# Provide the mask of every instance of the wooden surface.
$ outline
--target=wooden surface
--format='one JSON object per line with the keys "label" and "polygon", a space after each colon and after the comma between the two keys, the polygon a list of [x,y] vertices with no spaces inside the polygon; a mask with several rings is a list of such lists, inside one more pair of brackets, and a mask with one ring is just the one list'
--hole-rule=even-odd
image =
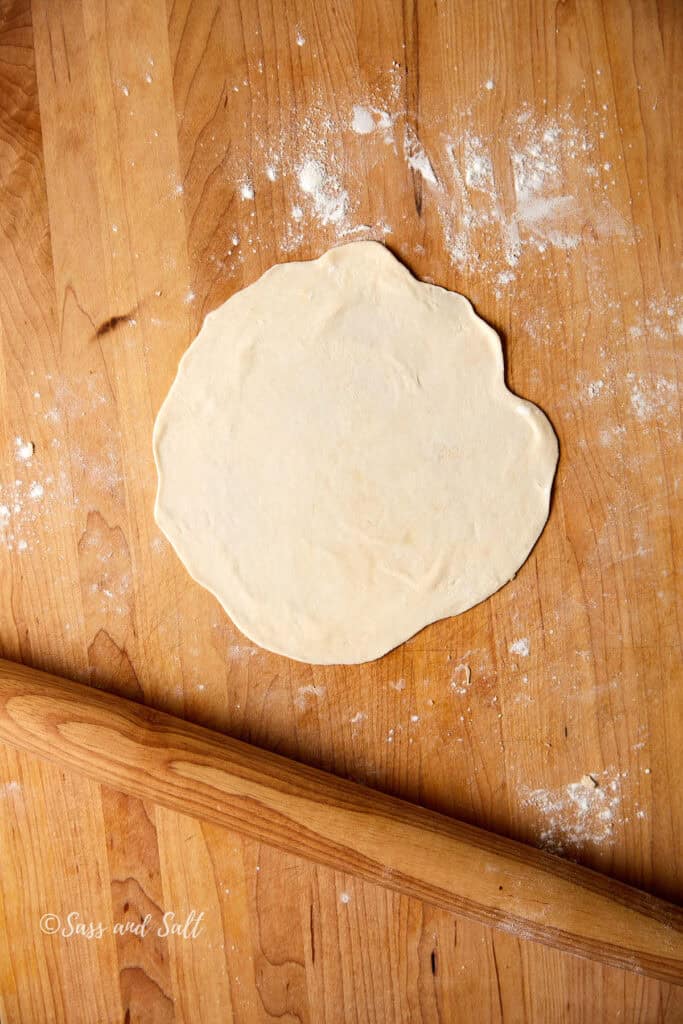
{"label": "wooden surface", "polygon": [[590,959],[678,984],[683,977],[683,909],[560,858],[337,777],[131,701],[0,658],[0,741],[133,796],[235,831],[280,850],[343,871],[475,921]]}
{"label": "wooden surface", "polygon": [[[0,23],[0,654],[121,694],[527,843],[542,846],[673,901],[681,897],[681,562],[679,350],[683,306],[680,299],[681,4],[669,2],[274,2],[226,0],[106,3],[102,0],[2,0]],[[509,385],[547,411],[561,440],[561,458],[549,525],[518,578],[477,609],[427,629],[378,663],[344,670],[305,667],[259,651],[238,634],[214,600],[192,583],[153,524],[152,422],[178,362],[206,312],[278,260],[315,257],[331,244],[357,237],[380,237],[420,276],[464,292],[504,339]],[[0,749],[0,1020],[15,1021],[679,1021],[683,1015],[682,989],[539,947],[390,892],[4,748]],[[113,935],[113,923],[205,911],[199,937]],[[73,913],[109,926],[101,939],[42,933],[41,915]],[[326,171],[325,193],[313,198],[299,189],[298,172],[308,158]],[[371,117],[385,127],[360,135],[352,128],[354,104]]]}

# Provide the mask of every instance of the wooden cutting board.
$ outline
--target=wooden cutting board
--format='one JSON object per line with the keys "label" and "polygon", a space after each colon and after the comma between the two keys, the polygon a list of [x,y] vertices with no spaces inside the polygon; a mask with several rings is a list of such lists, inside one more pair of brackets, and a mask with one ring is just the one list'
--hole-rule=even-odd
{"label": "wooden cutting board", "polygon": [[[681,560],[679,350],[683,305],[680,298],[680,77],[683,9],[677,3],[466,3],[171,1],[110,3],[88,0],[0,3],[0,654],[128,697],[580,862],[673,901],[681,896],[681,589],[675,572]],[[190,580],[153,523],[152,422],[178,362],[206,312],[280,260],[312,258],[334,244],[362,237],[382,239],[418,276],[464,292],[504,339],[508,385],[546,410],[561,440],[561,458],[549,525],[517,578],[482,606],[431,627],[380,661],[355,668],[314,668],[266,654],[240,636],[215,601]],[[20,1021],[552,1021],[681,1020],[683,990],[551,951],[435,909],[0,747],[0,1021]],[[74,914],[108,928],[101,936],[46,934],[44,915]],[[166,911],[186,933],[158,935]],[[156,926],[142,938],[129,930],[149,913]],[[315,167],[319,188],[306,192],[305,166]]]}

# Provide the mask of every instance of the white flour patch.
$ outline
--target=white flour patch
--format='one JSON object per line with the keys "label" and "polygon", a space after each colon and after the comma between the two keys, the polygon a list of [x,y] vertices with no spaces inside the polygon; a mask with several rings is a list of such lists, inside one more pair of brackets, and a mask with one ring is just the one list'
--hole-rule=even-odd
{"label": "white flour patch", "polygon": [[678,388],[676,382],[662,376],[650,377],[638,376],[630,371],[626,376],[630,391],[630,399],[632,408],[638,420],[644,424],[660,418],[662,414],[669,415],[673,414],[676,409],[678,400]]}
{"label": "white flour patch", "polygon": [[259,653],[256,648],[241,644],[231,644],[229,650],[231,658],[242,658],[246,657],[250,658],[255,656]]}
{"label": "white flour patch", "polygon": [[530,653],[530,642],[528,638],[521,638],[512,642],[509,646],[509,653],[523,657],[528,657]]}
{"label": "white flour patch", "polygon": [[323,225],[331,224],[339,226],[345,224],[348,201],[348,196],[346,190],[342,189],[338,179],[334,174],[330,174],[321,162],[309,156],[303,160],[298,170],[298,181],[300,190],[311,199],[316,217]]}
{"label": "white flour patch", "polygon": [[[523,226],[532,237],[551,244],[556,249],[573,250],[581,243],[581,234],[578,222],[580,210],[576,201],[572,196],[558,196],[554,197],[532,196],[522,198],[518,196],[516,215],[514,219],[517,227]],[[577,225],[572,231],[566,226],[573,223]]]}
{"label": "white flour patch", "polygon": [[[474,131],[472,113],[465,114],[465,127],[457,134],[446,135],[444,147],[448,178],[440,177],[444,193],[437,197],[437,208],[447,249],[458,268],[501,274],[501,263],[515,268],[522,258],[542,256],[551,249],[571,251],[584,240],[587,222],[591,225],[588,244],[606,237],[628,236],[626,222],[610,205],[603,194],[593,201],[588,209],[576,196],[593,193],[595,169],[589,158],[596,144],[587,128],[579,128],[568,111],[553,118],[535,118],[529,108],[523,107],[516,116],[505,120],[495,138],[485,138]],[[563,191],[568,166],[573,176],[583,179],[571,192]],[[498,278],[501,285],[511,282]]]}
{"label": "white flour patch", "polygon": [[[17,479],[6,485],[0,484],[0,543],[9,551],[26,552],[32,546],[39,542],[36,534],[47,498],[45,491],[45,486],[53,487],[54,481],[52,476],[47,476],[43,484],[36,480],[27,485],[22,479]],[[64,474],[61,490],[69,493],[68,482]]]}
{"label": "white flour patch", "polygon": [[404,144],[404,152],[406,161],[409,167],[419,173],[423,179],[434,186],[438,186],[439,182],[435,173],[431,162],[421,143],[412,130],[406,129]]}
{"label": "white flour patch", "polygon": [[304,711],[309,705],[311,697],[321,699],[325,697],[326,693],[326,686],[322,685],[308,684],[298,688],[297,696],[294,702],[297,708]]}
{"label": "white flour patch", "polygon": [[353,107],[353,115],[351,127],[356,134],[365,135],[372,133],[375,128],[375,122],[373,114],[371,110],[363,106],[357,105]]}
{"label": "white flour patch", "polygon": [[370,107],[357,105],[353,107],[351,126],[352,131],[358,135],[370,135],[375,132],[379,132],[385,144],[395,144],[395,122],[398,116],[380,107],[374,106]]}
{"label": "white flour patch", "polygon": [[22,787],[21,783],[15,780],[9,780],[0,784],[0,798],[18,795],[22,792]]}
{"label": "white flour patch", "polygon": [[493,197],[494,193],[493,167],[491,158],[483,146],[481,139],[477,136],[468,135],[465,140],[465,183],[469,188],[481,191],[489,191]]}
{"label": "white flour patch", "polygon": [[450,687],[453,692],[459,695],[463,695],[467,694],[472,679],[471,669],[468,664],[463,663],[454,667],[451,677],[450,683]]}
{"label": "white flour patch", "polygon": [[598,397],[602,393],[605,386],[605,382],[603,379],[600,379],[589,382],[585,389],[585,392],[588,399],[592,400]]}
{"label": "white flour patch", "polygon": [[32,441],[25,441],[20,437],[15,438],[16,458],[21,461],[29,461],[33,456],[35,447]]}
{"label": "white flour patch", "polygon": [[555,853],[576,852],[589,844],[613,842],[615,827],[625,820],[620,814],[622,798],[621,791],[622,780],[627,776],[627,772],[617,773],[610,780],[608,772],[592,772],[584,775],[581,780],[557,789],[531,789],[526,786],[521,787],[520,795],[522,806],[534,808],[544,820],[544,825],[539,834],[539,845]]}
{"label": "white flour patch", "polygon": [[376,108],[372,109],[377,118],[376,126],[378,131],[381,133],[383,140],[386,145],[393,145],[395,141],[394,128],[397,115],[391,115],[388,111]]}
{"label": "white flour patch", "polygon": [[629,332],[632,337],[639,338],[644,336],[669,343],[676,335],[683,336],[683,296],[662,295],[658,298],[653,298],[648,301],[637,324],[632,325]]}

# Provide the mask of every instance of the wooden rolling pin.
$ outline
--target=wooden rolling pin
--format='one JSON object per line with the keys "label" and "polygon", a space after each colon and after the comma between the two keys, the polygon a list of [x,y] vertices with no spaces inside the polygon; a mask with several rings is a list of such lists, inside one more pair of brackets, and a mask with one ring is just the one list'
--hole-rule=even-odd
{"label": "wooden rolling pin", "polygon": [[124,792],[248,835],[255,839],[502,930],[577,955],[664,980],[683,983],[683,912],[677,907],[557,857],[388,796],[107,693],[0,659],[0,740]]}

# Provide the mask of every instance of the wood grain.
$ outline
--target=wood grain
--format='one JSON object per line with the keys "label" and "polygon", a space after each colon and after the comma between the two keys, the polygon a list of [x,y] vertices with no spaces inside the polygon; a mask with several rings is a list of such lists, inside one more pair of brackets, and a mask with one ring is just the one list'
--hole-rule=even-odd
{"label": "wood grain", "polygon": [[[105,0],[3,0],[0,4],[0,504],[12,513],[0,528],[0,654],[110,690],[507,836],[540,845],[672,901],[681,897],[681,590],[679,335],[681,6],[672,0],[579,4],[498,0],[476,3],[177,0],[114,4]],[[323,160],[348,196],[350,237],[382,237],[417,275],[463,291],[503,336],[509,385],[547,411],[560,437],[562,453],[551,518],[540,543],[516,580],[479,608],[430,628],[376,664],[343,670],[298,666],[254,649],[183,571],[151,520],[155,481],[149,442],[153,417],[203,314],[277,260],[313,257],[341,239],[297,189],[296,162],[308,155]],[[0,1017],[4,1020],[186,1019],[208,984],[198,952],[229,975],[206,1019],[395,1020],[678,1020],[680,990],[553,952],[286,856],[207,825],[76,781],[28,757],[3,750],[0,828]],[[56,906],[112,921],[175,898],[198,904],[211,893],[207,945],[200,951],[177,939],[76,946],[38,932],[40,914]],[[489,194],[453,183],[477,138],[492,161],[503,225],[518,212],[513,155],[528,159],[551,198],[571,197],[575,205],[550,242],[522,227],[522,258],[510,268]],[[394,144],[349,130],[354,103],[395,114]],[[442,189],[435,189],[406,163],[403,146],[409,126],[429,156]],[[482,223],[465,238],[467,260],[454,259],[467,215]],[[30,462],[17,457],[16,437],[36,445]],[[582,802],[581,778],[597,779],[595,794]],[[240,198],[247,174],[256,188],[253,204]],[[275,182],[265,175],[273,154],[281,159]],[[185,872],[184,855],[210,877]],[[526,637],[527,658],[508,650]]]}
{"label": "wood grain", "polygon": [[277,848],[350,873],[472,919],[575,954],[665,980],[683,983],[683,914],[676,907],[557,858],[229,738],[154,710],[0,659],[0,740],[131,795],[241,833]]}

